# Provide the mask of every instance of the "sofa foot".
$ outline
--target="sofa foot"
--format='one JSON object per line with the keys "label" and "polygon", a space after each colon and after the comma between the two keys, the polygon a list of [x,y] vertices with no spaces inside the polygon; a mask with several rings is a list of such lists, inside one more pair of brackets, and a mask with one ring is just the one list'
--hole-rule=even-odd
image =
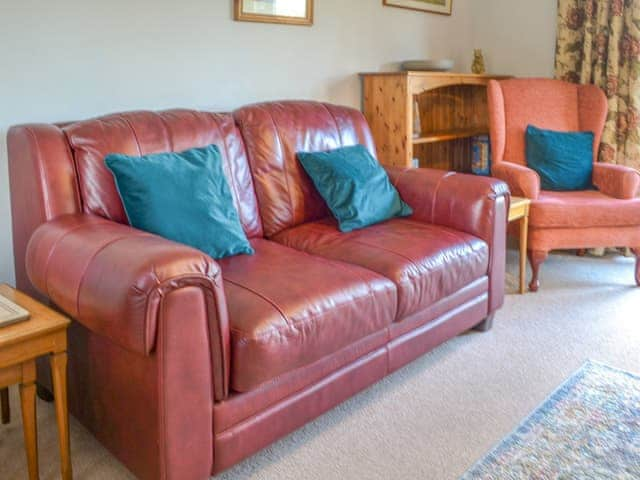
{"label": "sofa foot", "polygon": [[0,395],[1,417],[1,423],[6,424],[10,423],[10,411],[9,394],[8,387],[0,389]]}
{"label": "sofa foot", "polygon": [[532,292],[537,292],[539,288],[540,284],[539,278],[540,268],[542,264],[548,256],[548,252],[540,250],[528,250],[528,256],[529,260],[532,270],[532,276],[531,281],[529,285],[529,290]]}
{"label": "sofa foot", "polygon": [[54,395],[47,389],[39,384],[37,384],[36,387],[36,393],[38,397],[39,398],[44,401],[48,403],[50,403],[54,401]]}
{"label": "sofa foot", "polygon": [[576,251],[576,255],[580,257],[584,257],[586,254],[587,250],[585,249],[579,249]]}
{"label": "sofa foot", "polygon": [[636,248],[631,248],[631,250],[636,257],[635,274],[636,285],[640,287],[640,247],[634,247]]}
{"label": "sofa foot", "polygon": [[473,330],[481,332],[486,332],[490,330],[493,326],[493,322],[495,314],[493,313],[492,313],[482,321],[475,326],[474,325]]}

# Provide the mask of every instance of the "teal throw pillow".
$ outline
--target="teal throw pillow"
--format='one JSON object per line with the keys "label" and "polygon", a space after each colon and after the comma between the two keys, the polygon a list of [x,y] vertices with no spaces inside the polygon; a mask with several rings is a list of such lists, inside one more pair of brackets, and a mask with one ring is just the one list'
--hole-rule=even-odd
{"label": "teal throw pillow", "polygon": [[159,153],[138,157],[119,154],[110,154],[105,159],[106,166],[114,174],[115,182],[131,226],[198,249],[214,258],[221,258],[238,254],[252,254],[253,250],[242,228],[229,186],[223,172],[221,155],[216,145],[201,148],[195,148],[179,153]]}
{"label": "teal throw pillow", "polygon": [[401,198],[396,188],[392,185],[386,172],[364,146],[356,145],[323,152],[298,152],[298,159],[337,220],[341,231],[347,232],[390,219],[394,217],[412,215],[412,210]]}
{"label": "teal throw pillow", "polygon": [[528,166],[537,172],[540,177],[542,190],[565,191],[585,190],[594,188],[592,183],[593,163],[593,148],[594,134],[590,132],[562,132],[539,129],[529,124],[526,131],[526,156]]}

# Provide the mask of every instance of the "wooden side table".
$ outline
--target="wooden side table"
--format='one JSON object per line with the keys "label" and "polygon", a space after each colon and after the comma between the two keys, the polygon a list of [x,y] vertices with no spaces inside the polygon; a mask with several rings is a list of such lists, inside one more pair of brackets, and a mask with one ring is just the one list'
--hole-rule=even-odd
{"label": "wooden side table", "polygon": [[67,328],[70,323],[68,318],[7,285],[1,284],[0,294],[29,311],[31,316],[28,320],[4,327],[0,327],[0,385],[3,423],[9,420],[9,411],[7,387],[14,384],[19,384],[26,453],[30,480],[39,479],[38,466],[36,408],[36,358],[45,355],[49,356],[52,374],[61,461],[61,471],[63,480],[72,479],[70,454],[67,400],[67,380],[66,376],[67,360]]}
{"label": "wooden side table", "polygon": [[519,253],[520,257],[519,288],[519,294],[525,294],[526,274],[527,242],[528,236],[528,220],[531,201],[530,199],[521,197],[511,197],[511,201],[508,218],[509,222],[519,220],[520,224]]}

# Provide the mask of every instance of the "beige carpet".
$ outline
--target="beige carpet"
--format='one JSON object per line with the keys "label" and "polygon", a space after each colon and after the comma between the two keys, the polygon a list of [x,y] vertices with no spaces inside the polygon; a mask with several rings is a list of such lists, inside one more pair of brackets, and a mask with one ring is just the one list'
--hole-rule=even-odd
{"label": "beige carpet", "polygon": [[[471,333],[458,337],[219,477],[225,479],[336,479],[355,478],[378,479],[456,479],[491,447],[509,432],[552,391],[588,358],[634,372],[640,373],[640,290],[633,287],[633,259],[616,256],[596,258],[560,254],[551,256],[544,266],[541,291],[536,294],[508,295],[505,306],[497,315],[495,328],[487,334]],[[133,477],[77,423],[71,420],[73,465],[77,479],[123,479]],[[0,479],[26,478],[17,393],[13,388],[12,401],[14,420],[9,426],[0,426]],[[57,445],[52,405],[38,402],[41,479],[58,478]],[[516,254],[509,252],[510,291],[515,292]]]}

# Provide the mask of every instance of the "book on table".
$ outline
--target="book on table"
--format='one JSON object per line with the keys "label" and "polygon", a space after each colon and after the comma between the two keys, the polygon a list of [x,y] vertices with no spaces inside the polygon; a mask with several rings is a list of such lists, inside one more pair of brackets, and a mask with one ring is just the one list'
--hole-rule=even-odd
{"label": "book on table", "polygon": [[28,319],[30,316],[29,312],[25,309],[11,301],[0,294],[0,328]]}

